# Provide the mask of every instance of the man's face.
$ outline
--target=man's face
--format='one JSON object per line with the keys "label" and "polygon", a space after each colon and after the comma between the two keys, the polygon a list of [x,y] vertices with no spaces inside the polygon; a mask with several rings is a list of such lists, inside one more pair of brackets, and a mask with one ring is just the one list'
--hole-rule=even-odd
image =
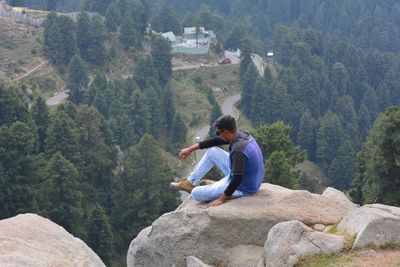
{"label": "man's face", "polygon": [[224,140],[225,141],[227,141],[226,134],[226,130],[223,130],[217,127],[216,128],[216,133],[215,131],[216,136],[217,136]]}

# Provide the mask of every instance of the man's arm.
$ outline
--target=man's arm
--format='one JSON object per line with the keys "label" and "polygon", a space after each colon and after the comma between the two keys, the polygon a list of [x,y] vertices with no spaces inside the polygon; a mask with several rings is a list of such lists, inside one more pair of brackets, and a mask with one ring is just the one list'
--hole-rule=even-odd
{"label": "man's arm", "polygon": [[229,144],[229,142],[225,141],[218,137],[214,137],[193,145],[188,147],[181,150],[178,157],[181,160],[187,158],[192,152],[196,150],[201,149],[227,144]]}
{"label": "man's arm", "polygon": [[230,183],[224,192],[225,195],[230,197],[235,191],[241,183],[244,175],[245,168],[247,161],[247,157],[241,152],[235,151],[232,155],[232,178],[230,182]]}
{"label": "man's arm", "polygon": [[182,160],[186,158],[194,151],[200,149],[199,144],[200,143],[195,143],[197,144],[194,144],[188,147],[181,150],[178,157],[181,161]]}
{"label": "man's arm", "polygon": [[226,145],[224,144],[229,144],[229,142],[222,139],[218,137],[213,137],[215,138],[212,138],[205,140],[201,142],[199,142],[199,148],[202,149],[211,147],[215,146]]}

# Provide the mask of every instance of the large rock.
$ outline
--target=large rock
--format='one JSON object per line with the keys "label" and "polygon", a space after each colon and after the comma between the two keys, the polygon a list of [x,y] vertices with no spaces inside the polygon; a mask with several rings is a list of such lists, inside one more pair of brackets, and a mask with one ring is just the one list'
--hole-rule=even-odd
{"label": "large rock", "polygon": [[90,267],[105,266],[99,257],[81,240],[68,233],[65,229],[49,220],[34,214],[23,214],[12,218],[6,219],[0,221],[0,265],[3,267],[15,267],[19,266],[23,267],[28,266],[32,267],[61,266],[79,266]]}
{"label": "large rock", "polygon": [[193,256],[189,256],[191,257],[188,257],[186,261],[187,265],[187,267],[214,267],[212,266],[204,263],[204,262],[197,258]]}
{"label": "large rock", "polygon": [[[152,226],[145,229],[131,242],[127,257],[128,266],[185,266],[186,258],[190,256],[198,257],[208,264],[222,263],[232,266],[242,266],[243,261],[247,264],[257,264],[262,254],[264,244],[270,229],[279,222],[291,220],[298,220],[307,225],[313,225],[319,223],[326,225],[332,225],[352,210],[348,206],[337,203],[326,197],[306,191],[292,190],[270,184],[263,184],[260,191],[254,195],[229,201],[223,205],[207,209],[205,203],[197,202],[188,197],[176,211],[165,214],[155,221]],[[231,253],[244,255],[251,252],[251,256],[239,262]]]}
{"label": "large rock", "polygon": [[264,247],[265,250],[263,259],[259,266],[275,267],[292,266],[296,264],[299,256],[311,255],[319,253],[335,253],[341,251],[344,246],[344,237],[336,235],[323,233],[313,230],[295,219],[293,221],[283,222],[276,225],[271,229]]}
{"label": "large rock", "polygon": [[348,208],[349,209],[353,209],[359,207],[359,205],[355,204],[349,200],[345,194],[341,191],[331,187],[327,187],[321,195],[330,199],[339,206],[344,206]]}
{"label": "large rock", "polygon": [[356,238],[353,247],[361,247],[369,244],[382,245],[386,243],[393,243],[400,244],[400,208],[396,207],[379,204],[374,204],[370,205],[366,205],[360,208],[354,210],[339,223],[338,228],[339,231],[348,233],[356,236]]}

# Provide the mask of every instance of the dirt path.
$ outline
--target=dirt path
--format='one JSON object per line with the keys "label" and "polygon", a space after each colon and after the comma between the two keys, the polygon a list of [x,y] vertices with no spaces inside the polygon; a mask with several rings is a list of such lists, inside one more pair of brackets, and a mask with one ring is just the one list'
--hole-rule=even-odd
{"label": "dirt path", "polygon": [[45,64],[49,62],[49,60],[46,60],[40,63],[40,64],[33,68],[29,71],[23,75],[13,80],[14,82],[24,78],[28,76],[34,72],[38,69]]}
{"label": "dirt path", "polygon": [[371,266],[386,267],[396,267],[400,266],[400,251],[396,250],[382,250],[364,249],[357,252],[349,258],[344,257],[340,261],[335,264],[335,266],[346,267],[367,267]]}

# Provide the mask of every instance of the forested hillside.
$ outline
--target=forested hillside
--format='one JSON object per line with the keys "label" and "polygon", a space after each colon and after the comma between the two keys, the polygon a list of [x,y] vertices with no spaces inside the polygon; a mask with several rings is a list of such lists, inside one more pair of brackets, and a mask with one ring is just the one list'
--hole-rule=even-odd
{"label": "forested hillside", "polygon": [[[357,201],[380,201],[400,204],[397,193],[385,198],[384,192],[398,192],[397,164],[388,158],[390,163],[379,162],[378,166],[389,164],[393,168],[386,177],[392,182],[380,178],[379,172],[363,168],[365,164],[363,154],[356,158],[379,113],[399,104],[400,99],[399,22],[399,3],[395,1],[293,1],[289,0],[275,1],[199,1],[191,2],[175,0],[167,3],[173,6],[177,14],[186,14],[180,20],[182,25],[198,24],[213,28],[223,39],[225,48],[241,48],[242,60],[240,68],[241,90],[241,109],[252,122],[254,126],[273,123],[280,120],[291,126],[291,136],[294,142],[307,150],[308,158],[317,163],[325,172],[328,177],[328,184],[343,190],[350,189]],[[264,77],[260,77],[250,58],[251,51],[265,54],[272,50],[274,54],[273,63],[266,67]],[[356,166],[358,170],[356,178],[352,184]],[[392,151],[389,157],[396,158],[396,152]],[[375,177],[368,179],[361,178],[365,175]],[[369,193],[375,198],[366,197]],[[167,1],[159,1],[161,5]]]}
{"label": "forested hillside", "polygon": [[[46,106],[48,83],[0,81],[0,202],[0,219],[26,212],[34,212],[49,218],[83,240],[109,265],[122,265],[129,241],[162,214],[176,208],[179,202],[177,193],[167,187],[174,177],[183,177],[177,170],[186,170],[171,159],[186,142],[188,133],[198,126],[198,121],[212,121],[222,113],[213,89],[206,84],[201,72],[172,72],[171,43],[152,31],[171,31],[181,35],[184,27],[203,27],[215,31],[217,41],[211,52],[215,58],[225,49],[241,49],[241,66],[229,70],[237,76],[239,91],[230,93],[241,93],[241,116],[251,121],[253,132],[265,156],[266,181],[288,187],[315,188],[305,173],[294,172],[293,168],[306,158],[319,166],[328,178],[327,184],[348,192],[356,203],[379,202],[400,206],[400,172],[398,142],[400,113],[398,109],[400,94],[400,7],[399,1],[325,0],[302,1],[296,0],[221,0],[217,1],[155,0],[8,0],[8,4],[58,12],[81,11],[76,17],[50,12],[37,34],[34,53],[43,53],[69,93],[69,99],[53,109]],[[261,77],[252,61],[252,52],[266,58],[266,52],[274,52]],[[203,119],[210,114],[193,114],[194,101],[210,108],[211,118]],[[213,80],[218,78],[211,67],[208,74]]]}
{"label": "forested hillside", "polygon": [[[176,208],[179,203],[178,193],[169,189],[169,183],[180,174],[172,155],[166,151],[175,151],[186,143],[186,125],[176,111],[171,89],[168,82],[172,73],[169,41],[157,36],[149,36],[147,41],[152,48],[150,53],[143,52],[142,45],[147,19],[143,1],[119,1],[116,12],[123,14],[124,20],[112,23],[100,16],[81,12],[76,21],[66,16],[49,13],[44,24],[43,50],[60,76],[64,77],[69,96],[68,101],[50,110],[46,105],[39,88],[30,95],[26,93],[27,89],[34,89],[30,83],[0,84],[0,198],[2,203],[0,217],[7,218],[21,213],[32,212],[47,217],[82,239],[98,254],[107,265],[123,265],[126,249],[130,241],[140,230],[149,225],[162,214]],[[127,78],[122,78],[114,59],[117,47],[113,43],[120,44],[136,65]],[[120,15],[111,17],[117,19]]]}

